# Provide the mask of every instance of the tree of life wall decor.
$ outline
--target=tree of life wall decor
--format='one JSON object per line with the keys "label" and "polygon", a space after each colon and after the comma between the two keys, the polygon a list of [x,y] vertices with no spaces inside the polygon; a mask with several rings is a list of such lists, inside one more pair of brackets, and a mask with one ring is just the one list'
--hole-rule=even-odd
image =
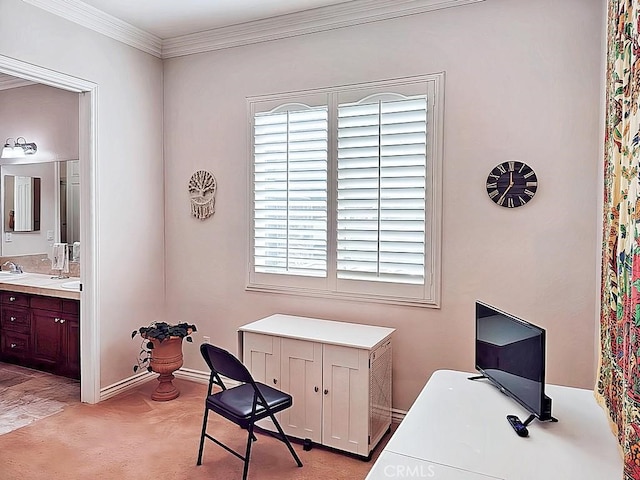
{"label": "tree of life wall decor", "polygon": [[200,220],[204,220],[212,215],[215,211],[215,197],[217,189],[217,183],[213,174],[204,170],[198,170],[190,178],[188,187],[191,206],[191,214]]}

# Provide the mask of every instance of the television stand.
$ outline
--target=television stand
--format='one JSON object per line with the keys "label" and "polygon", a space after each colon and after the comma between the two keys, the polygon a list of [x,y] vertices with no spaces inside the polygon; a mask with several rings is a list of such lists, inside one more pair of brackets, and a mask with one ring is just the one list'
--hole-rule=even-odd
{"label": "television stand", "polygon": [[[491,384],[497,388],[500,392],[516,401],[518,400],[508,392],[505,388],[498,384],[494,382],[488,377],[485,375],[476,375],[467,377],[468,380],[474,381],[478,380],[485,379],[489,380]],[[551,412],[551,399],[545,395],[543,401],[544,403],[542,409],[544,411]],[[526,421],[522,422],[525,427],[529,425],[534,419],[539,418],[534,414],[530,414]],[[557,418],[551,416],[539,421],[546,422],[558,422]]]}
{"label": "television stand", "polygon": [[[531,414],[523,423],[524,427],[528,426],[531,422],[537,418],[534,414]],[[553,422],[558,422],[558,419],[552,416],[547,420],[542,420],[540,421]]]}

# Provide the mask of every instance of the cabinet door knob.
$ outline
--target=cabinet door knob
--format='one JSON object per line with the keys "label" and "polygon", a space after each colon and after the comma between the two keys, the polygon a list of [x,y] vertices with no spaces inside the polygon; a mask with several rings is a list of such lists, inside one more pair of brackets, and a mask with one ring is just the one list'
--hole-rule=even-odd
{"label": "cabinet door knob", "polygon": [[275,377],[273,380],[274,385],[275,384],[277,384],[277,380]]}
{"label": "cabinet door knob", "polygon": [[55,319],[54,317],[54,322],[57,323],[61,320],[60,319],[56,317]]}
{"label": "cabinet door knob", "polygon": [[65,319],[60,319],[60,324],[64,324],[65,323]]}
{"label": "cabinet door knob", "polygon": [[11,322],[15,322],[16,321],[16,317],[11,316],[10,319]]}
{"label": "cabinet door knob", "polygon": [[15,297],[11,296],[9,299],[10,302],[14,302],[16,299]]}
{"label": "cabinet door knob", "polygon": [[316,393],[319,391],[319,388],[316,386],[315,385],[314,390]]}
{"label": "cabinet door knob", "polygon": [[327,395],[328,393],[328,389],[324,389],[324,394]]}
{"label": "cabinet door knob", "polygon": [[11,343],[10,345],[10,349],[11,348],[13,349],[17,347],[17,344],[15,343]]}

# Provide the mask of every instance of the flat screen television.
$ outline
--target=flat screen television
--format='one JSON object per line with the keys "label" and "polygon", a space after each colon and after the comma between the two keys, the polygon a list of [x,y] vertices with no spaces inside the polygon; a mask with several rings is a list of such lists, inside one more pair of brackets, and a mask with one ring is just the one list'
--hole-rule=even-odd
{"label": "flat screen television", "polygon": [[546,333],[544,329],[484,303],[477,301],[476,306],[476,322],[475,367],[479,372],[504,393],[511,397],[532,414],[526,423],[536,418],[543,421],[555,420],[551,415],[551,399],[545,395],[545,347]]}

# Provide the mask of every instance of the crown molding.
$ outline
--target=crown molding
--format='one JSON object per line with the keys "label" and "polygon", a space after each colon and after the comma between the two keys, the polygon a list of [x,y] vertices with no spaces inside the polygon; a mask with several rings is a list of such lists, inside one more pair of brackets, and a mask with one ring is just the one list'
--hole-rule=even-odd
{"label": "crown molding", "polygon": [[482,2],[486,0],[354,0],[343,3],[214,29],[165,39],[160,38],[101,11],[78,0],[22,0],[25,2],[160,58],[170,58],[275,40],[390,19],[442,9]]}
{"label": "crown molding", "polygon": [[23,1],[85,27],[160,58],[162,49],[162,42],[160,38],[78,0],[23,0]]}
{"label": "crown molding", "polygon": [[348,2],[280,16],[210,30],[202,32],[164,39],[162,49],[162,58],[169,58],[263,42],[330,30],[422,13],[430,11],[481,2],[486,0],[353,0]]}

